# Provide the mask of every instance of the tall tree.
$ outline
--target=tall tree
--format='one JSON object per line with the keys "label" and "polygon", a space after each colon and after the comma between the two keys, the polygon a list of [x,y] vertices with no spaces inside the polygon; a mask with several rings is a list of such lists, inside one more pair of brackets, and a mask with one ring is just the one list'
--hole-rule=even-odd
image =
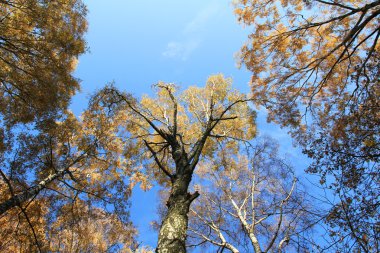
{"label": "tall tree", "polygon": [[[86,9],[81,0],[69,1],[54,1],[16,0],[14,1],[0,1],[0,89],[1,100],[0,105],[0,160],[2,164],[1,177],[4,183],[11,185],[14,179],[22,183],[25,179],[25,169],[15,167],[22,167],[22,163],[16,163],[16,157],[20,154],[19,150],[23,149],[28,155],[31,160],[37,159],[32,154],[36,155],[40,152],[43,145],[48,145],[49,131],[59,128],[54,121],[66,118],[65,111],[72,96],[79,87],[78,80],[72,76],[77,61],[77,57],[85,51],[85,42],[83,36],[87,28]],[[50,166],[41,165],[39,170],[47,176],[41,183],[30,189],[22,195],[13,196],[7,203],[1,203],[0,213],[33,197],[47,183],[63,175],[63,168],[57,168],[58,173],[54,174],[43,172],[41,168]],[[50,138],[56,138],[55,134]]]}
{"label": "tall tree", "polygon": [[189,231],[189,236],[193,245],[214,245],[220,253],[225,249],[235,253],[242,252],[306,252],[313,247],[302,236],[312,225],[309,215],[307,196],[302,190],[291,167],[282,159],[277,154],[278,145],[271,138],[264,138],[255,141],[248,146],[248,151],[243,146],[239,156],[233,155],[225,149],[221,149],[219,154],[215,159],[204,162],[197,173],[201,180],[199,185],[193,186],[199,189],[201,196],[191,209],[191,219]]}
{"label": "tall tree", "polygon": [[240,61],[253,73],[251,83],[254,100],[260,105],[264,105],[269,111],[269,119],[290,128],[291,134],[303,147],[306,154],[315,160],[308,172],[321,174],[321,182],[334,189],[341,200],[333,210],[327,221],[336,226],[331,232],[343,245],[342,249],[349,250],[357,247],[366,252],[379,250],[378,228],[380,208],[379,161],[380,157],[379,72],[380,1],[375,0],[369,1],[296,0],[278,1],[238,0],[236,4],[236,13],[239,21],[253,29],[248,42],[241,48]]}
{"label": "tall tree", "polygon": [[[0,252],[47,252],[57,250],[102,251],[106,247],[114,245],[128,247],[135,233],[128,220],[128,199],[130,192],[129,186],[119,168],[123,166],[115,158],[115,149],[109,146],[114,142],[95,138],[87,129],[85,124],[77,119],[67,108],[71,98],[79,88],[79,81],[72,74],[76,66],[78,56],[85,52],[84,34],[87,28],[86,8],[81,0],[59,0],[55,1],[35,0],[0,0],[0,168],[0,221],[2,229],[0,236]],[[108,233],[101,236],[86,234],[97,229]],[[53,239],[57,236],[62,239],[62,243],[57,245]],[[81,230],[75,230],[79,226],[86,226]],[[77,239],[70,241],[69,235]],[[78,212],[80,206],[82,212]]]}
{"label": "tall tree", "polygon": [[124,144],[128,147],[135,146],[138,153],[136,157],[146,170],[144,174],[141,167],[136,168],[136,173],[131,179],[147,182],[146,174],[171,190],[167,202],[167,211],[160,227],[158,242],[156,252],[161,253],[174,253],[187,252],[185,244],[188,224],[188,214],[191,203],[199,196],[198,192],[189,193],[189,187],[195,170],[199,162],[214,156],[218,143],[217,139],[226,139],[226,147],[237,152],[236,143],[238,139],[251,139],[255,136],[254,114],[247,105],[247,98],[231,87],[231,80],[219,75],[209,77],[204,88],[190,87],[178,95],[173,84],[158,83],[156,98],[150,98],[145,96],[139,101],[134,100],[126,94],[111,86],[100,91],[92,100],[92,118],[98,122],[97,126],[103,126],[101,119],[116,118],[119,122],[115,136],[125,136]]}

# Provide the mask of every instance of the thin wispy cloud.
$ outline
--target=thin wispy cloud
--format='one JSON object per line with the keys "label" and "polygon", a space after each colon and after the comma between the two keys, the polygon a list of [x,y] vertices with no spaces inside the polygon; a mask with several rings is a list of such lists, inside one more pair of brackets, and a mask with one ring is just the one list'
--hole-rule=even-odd
{"label": "thin wispy cloud", "polygon": [[171,58],[186,61],[189,57],[196,49],[200,47],[202,40],[202,33],[206,26],[207,22],[211,19],[218,13],[221,8],[220,4],[215,1],[211,3],[204,8],[195,15],[195,17],[186,24],[181,34],[182,39],[170,41],[167,45],[165,50],[163,51],[162,56],[166,58]]}
{"label": "thin wispy cloud", "polygon": [[201,41],[196,39],[186,41],[182,42],[178,42],[174,41],[168,43],[167,46],[166,50],[162,53],[163,56],[167,58],[177,58],[186,61],[191,53],[196,49],[199,47]]}

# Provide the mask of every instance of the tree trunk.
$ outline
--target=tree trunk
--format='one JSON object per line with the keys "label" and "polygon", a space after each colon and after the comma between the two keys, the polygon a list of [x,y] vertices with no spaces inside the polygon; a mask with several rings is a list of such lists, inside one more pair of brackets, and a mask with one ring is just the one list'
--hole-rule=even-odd
{"label": "tree trunk", "polygon": [[190,183],[192,175],[190,171],[181,176],[174,178],[170,195],[168,202],[167,201],[168,210],[160,228],[157,248],[156,253],[186,253],[186,239],[188,224],[188,214],[191,202],[197,197],[199,196],[198,191],[193,194],[188,193],[188,187]]}
{"label": "tree trunk", "polygon": [[35,196],[42,190],[47,187],[45,186],[54,180],[59,177],[61,177],[67,173],[69,171],[65,170],[61,170],[54,174],[50,175],[36,185],[20,193],[16,194],[9,199],[1,203],[0,204],[0,215],[1,215],[6,212],[10,209],[14,207],[18,206]]}
{"label": "tree trunk", "polygon": [[249,237],[254,248],[255,252],[256,253],[262,253],[262,251],[259,243],[256,237],[253,232],[249,232]]}

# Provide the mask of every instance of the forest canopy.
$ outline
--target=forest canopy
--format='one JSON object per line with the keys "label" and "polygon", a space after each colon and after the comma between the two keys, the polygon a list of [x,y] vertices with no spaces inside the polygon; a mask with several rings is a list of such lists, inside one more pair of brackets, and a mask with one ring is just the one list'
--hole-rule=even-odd
{"label": "forest canopy", "polygon": [[[136,253],[235,252],[378,252],[380,228],[379,160],[380,154],[379,73],[380,0],[267,0],[233,0],[228,14],[236,21],[227,21],[222,1],[209,4],[182,28],[177,39],[169,26],[179,28],[187,16],[176,13],[178,5],[190,14],[193,3],[170,4],[170,8],[165,8],[165,2],[146,4],[99,2],[94,5],[113,7],[111,16],[88,11],[94,4],[80,0],[0,0],[0,227],[0,252],[115,252]],[[235,59],[249,73],[236,69],[232,73],[227,67],[225,55],[233,62],[231,37],[242,46]],[[246,41],[230,31],[226,22],[244,26]],[[169,41],[165,50],[156,53],[154,48],[164,46],[161,36]],[[102,34],[94,39],[95,27],[103,27]],[[120,12],[134,22],[123,24]],[[121,69],[128,80],[113,76]],[[91,55],[102,51],[99,63]],[[80,58],[84,59],[83,68],[76,69]],[[211,21],[215,17],[223,18],[226,23]],[[144,222],[152,222],[150,228],[141,227]],[[162,22],[169,13],[170,23]],[[207,27],[208,22],[215,24],[213,30]],[[212,47],[205,47],[210,39]],[[271,123],[265,125],[264,116]],[[145,199],[149,194],[156,199]]]}

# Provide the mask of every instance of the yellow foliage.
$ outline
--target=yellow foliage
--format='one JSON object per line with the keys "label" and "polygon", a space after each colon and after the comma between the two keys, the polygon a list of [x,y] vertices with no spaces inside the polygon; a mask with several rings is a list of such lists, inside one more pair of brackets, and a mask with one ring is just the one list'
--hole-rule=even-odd
{"label": "yellow foliage", "polygon": [[314,159],[308,171],[322,175],[321,183],[325,185],[327,174],[337,180],[330,185],[337,193],[345,197],[348,192],[351,196],[350,208],[344,210],[363,210],[357,213],[334,214],[335,219],[330,220],[336,228],[341,228],[344,233],[351,231],[350,237],[359,245],[362,251],[370,251],[378,245],[376,239],[369,242],[362,242],[356,234],[373,234],[368,238],[376,238],[376,232],[369,228],[378,224],[378,219],[373,214],[377,211],[367,211],[368,203],[377,203],[379,184],[379,166],[380,160],[379,73],[380,51],[379,43],[380,33],[379,28],[380,2],[373,0],[347,0],[333,1],[291,0],[249,1],[235,1],[235,13],[239,22],[249,26],[251,33],[246,44],[241,47],[240,60],[252,73],[251,85],[253,97],[257,105],[264,105],[268,111],[268,120],[290,128],[290,132],[305,154]]}
{"label": "yellow foliage", "polygon": [[87,28],[87,23],[85,19],[86,9],[81,0],[62,0],[52,1],[22,0],[0,1],[0,14],[1,18],[0,27],[1,40],[0,55],[0,94],[2,101],[0,105],[0,112],[8,124],[25,123],[33,121],[37,117],[46,116],[66,108],[71,97],[79,88],[78,80],[72,76],[78,58],[85,50],[85,44],[83,36]]}
{"label": "yellow foliage", "polygon": [[[204,87],[191,86],[181,92],[174,85],[161,82],[155,85],[156,92],[155,97],[144,96],[138,102],[126,94],[120,92],[111,86],[104,89],[92,99],[91,108],[82,115],[86,131],[96,136],[100,143],[117,155],[123,155],[125,145],[133,145],[135,152],[133,164],[144,164],[143,168],[137,166],[123,169],[131,171],[131,188],[139,181],[143,189],[149,189],[151,176],[164,184],[168,182],[158,165],[158,161],[170,173],[175,173],[176,167],[174,161],[173,143],[169,144],[168,138],[175,133],[175,141],[189,155],[198,148],[199,143],[205,141],[201,149],[202,157],[213,157],[220,144],[220,141],[225,140],[225,147],[238,152],[234,143],[240,140],[250,140],[256,135],[255,120],[255,114],[249,107],[247,103],[249,99],[232,87],[232,80],[220,74],[208,77]],[[106,106],[118,104],[113,109]],[[117,140],[115,147],[109,145]],[[130,161],[132,157],[123,157]],[[148,173],[148,177],[142,173]],[[106,112],[111,112],[108,116]]]}

